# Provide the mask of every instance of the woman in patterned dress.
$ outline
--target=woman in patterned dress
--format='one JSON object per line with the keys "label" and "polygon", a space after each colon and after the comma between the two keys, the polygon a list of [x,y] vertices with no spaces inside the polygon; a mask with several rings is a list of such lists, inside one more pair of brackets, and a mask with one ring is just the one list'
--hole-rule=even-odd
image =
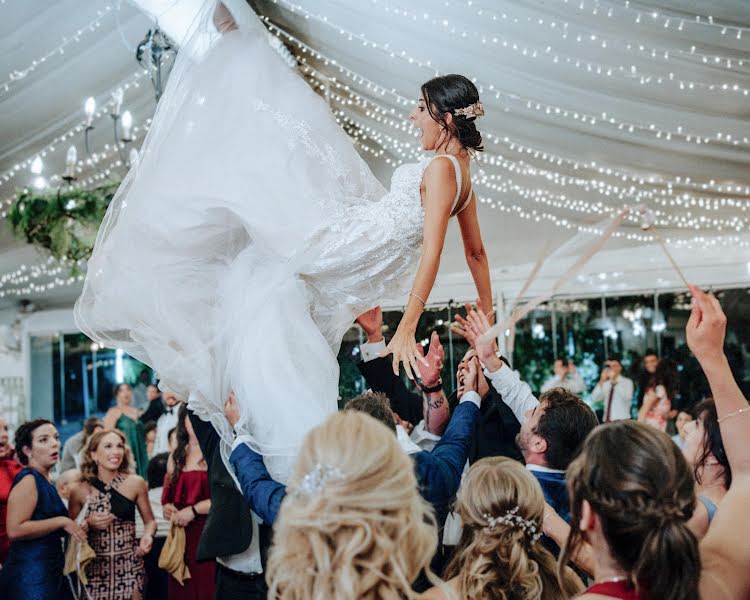
{"label": "woman in patterned dress", "polygon": [[[124,434],[117,430],[105,430],[94,434],[89,442],[81,468],[81,485],[76,488],[71,496],[69,509],[71,518],[75,519],[86,505],[87,514],[86,519],[89,529],[88,540],[97,557],[87,568],[88,582],[86,589],[91,600],[141,600],[143,591],[145,570],[142,557],[151,550],[156,526],[148,497],[147,483],[140,477],[130,472],[130,457]],[[139,542],[135,535],[135,515],[136,505],[144,522],[144,533]]]}

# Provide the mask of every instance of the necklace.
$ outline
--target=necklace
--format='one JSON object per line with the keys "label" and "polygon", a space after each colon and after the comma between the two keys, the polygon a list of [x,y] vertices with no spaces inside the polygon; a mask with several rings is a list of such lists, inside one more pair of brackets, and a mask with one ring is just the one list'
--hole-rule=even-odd
{"label": "necklace", "polygon": [[626,576],[616,576],[608,578],[595,580],[595,583],[599,584],[608,583],[615,583],[623,581],[628,581],[631,579]]}

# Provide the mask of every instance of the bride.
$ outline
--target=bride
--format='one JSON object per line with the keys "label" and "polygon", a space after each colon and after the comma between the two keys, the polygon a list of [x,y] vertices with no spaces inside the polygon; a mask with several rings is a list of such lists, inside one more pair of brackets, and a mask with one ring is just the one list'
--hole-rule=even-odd
{"label": "bride", "polygon": [[154,368],[165,385],[187,398],[192,411],[212,423],[228,445],[233,435],[223,415],[223,401],[233,389],[241,405],[240,427],[251,435],[253,448],[268,456],[294,457],[305,433],[337,408],[338,353],[343,335],[359,315],[381,302],[409,300],[403,317],[384,354],[391,354],[396,373],[402,363],[409,377],[418,376],[421,358],[415,343],[416,326],[435,282],[449,219],[458,219],[467,261],[483,306],[491,306],[489,268],[481,238],[470,174],[470,156],[483,148],[474,120],[484,113],[476,88],[465,76],[449,75],[426,81],[410,117],[430,158],[396,168],[388,191],[381,187],[319,96],[283,61],[269,42],[269,33],[243,0],[207,1],[180,52],[136,165],[126,176],[101,226],[74,315],[81,330],[100,344],[120,348]]}

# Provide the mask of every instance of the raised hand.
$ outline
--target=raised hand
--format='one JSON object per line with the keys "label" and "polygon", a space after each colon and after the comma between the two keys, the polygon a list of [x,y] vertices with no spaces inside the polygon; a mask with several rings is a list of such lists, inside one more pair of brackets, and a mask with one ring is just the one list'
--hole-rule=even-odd
{"label": "raised hand", "polygon": [[692,311],[686,327],[686,334],[688,346],[704,369],[706,364],[721,358],[725,355],[723,348],[726,329],[726,317],[718,301],[713,294],[707,294],[695,286],[689,286],[693,299]]}
{"label": "raised hand", "polygon": [[230,391],[230,392],[224,406],[224,413],[227,420],[233,428],[240,419],[240,412],[239,408],[234,391]]}
{"label": "raised hand", "polygon": [[427,364],[421,367],[420,371],[421,375],[421,382],[424,387],[433,387],[437,385],[439,381],[445,355],[445,351],[440,342],[438,333],[434,330],[430,338],[429,351],[425,357],[423,345],[418,343],[416,346],[418,353],[425,358]]}
{"label": "raised hand", "polygon": [[362,328],[366,334],[370,343],[382,341],[383,337],[382,333],[383,319],[382,311],[381,307],[377,306],[362,314],[355,320]]}
{"label": "raised hand", "polygon": [[114,518],[111,513],[96,512],[92,512],[85,518],[89,526],[95,528],[93,529],[102,530],[107,529],[112,522]]}
{"label": "raised hand", "polygon": [[72,519],[66,517],[66,522],[64,527],[64,531],[72,537],[80,542],[85,542],[87,538],[86,532]]}
{"label": "raised hand", "polygon": [[400,364],[403,363],[407,376],[411,381],[420,376],[420,364],[425,367],[428,366],[427,361],[416,349],[415,330],[405,326],[403,321],[399,325],[396,332],[384,351],[378,354],[382,357],[392,354],[393,373],[398,376],[399,372]]}

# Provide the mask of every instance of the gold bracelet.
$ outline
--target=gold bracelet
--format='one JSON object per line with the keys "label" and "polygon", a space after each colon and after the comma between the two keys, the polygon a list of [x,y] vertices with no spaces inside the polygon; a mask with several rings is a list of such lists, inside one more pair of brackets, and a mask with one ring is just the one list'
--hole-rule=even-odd
{"label": "gold bracelet", "polygon": [[421,297],[416,294],[412,292],[409,295],[414,297],[420,301],[423,305],[423,307],[426,307],[426,303]]}
{"label": "gold bracelet", "polygon": [[728,419],[733,417],[738,416],[749,411],[750,411],[750,406],[748,406],[744,408],[728,414],[721,418],[716,419],[718,423],[720,423]]}

